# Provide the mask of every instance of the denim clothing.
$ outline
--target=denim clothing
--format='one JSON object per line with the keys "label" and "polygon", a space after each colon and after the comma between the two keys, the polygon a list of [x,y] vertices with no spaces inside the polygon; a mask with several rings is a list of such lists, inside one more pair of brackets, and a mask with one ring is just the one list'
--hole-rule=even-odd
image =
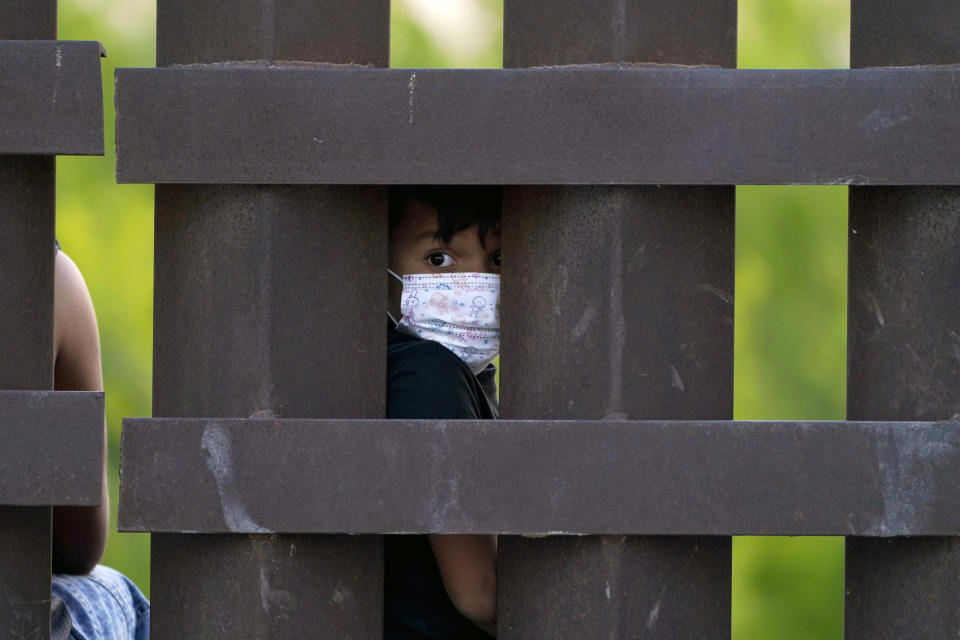
{"label": "denim clothing", "polygon": [[[82,576],[56,574],[52,580],[52,638],[68,638],[72,640],[149,640],[150,605],[138,588],[127,578],[113,569],[99,565],[90,574]],[[64,635],[68,628],[70,635]]]}

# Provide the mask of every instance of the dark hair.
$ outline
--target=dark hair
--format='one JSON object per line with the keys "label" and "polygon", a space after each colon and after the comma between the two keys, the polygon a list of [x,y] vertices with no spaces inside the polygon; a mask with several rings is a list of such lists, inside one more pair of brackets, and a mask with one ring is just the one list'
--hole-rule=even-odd
{"label": "dark hair", "polygon": [[410,186],[391,186],[389,200],[389,229],[391,233],[406,213],[406,207],[412,200],[433,206],[438,212],[438,229],[435,237],[446,243],[457,233],[476,224],[481,243],[489,229],[496,229],[500,222],[501,214],[502,189],[498,186],[478,186],[412,185]]}

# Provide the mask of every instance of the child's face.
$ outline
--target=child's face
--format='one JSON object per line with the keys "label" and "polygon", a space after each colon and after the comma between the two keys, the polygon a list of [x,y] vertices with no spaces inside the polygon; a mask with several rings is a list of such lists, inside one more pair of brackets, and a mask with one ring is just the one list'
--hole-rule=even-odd
{"label": "child's face", "polygon": [[[407,206],[405,215],[393,228],[390,237],[389,266],[398,276],[419,273],[471,272],[500,273],[500,234],[498,228],[488,229],[482,243],[475,225],[456,233],[447,243],[435,237],[438,227],[436,209],[431,205],[412,200]],[[390,310],[398,318],[399,302],[402,291],[402,283],[390,277]]]}

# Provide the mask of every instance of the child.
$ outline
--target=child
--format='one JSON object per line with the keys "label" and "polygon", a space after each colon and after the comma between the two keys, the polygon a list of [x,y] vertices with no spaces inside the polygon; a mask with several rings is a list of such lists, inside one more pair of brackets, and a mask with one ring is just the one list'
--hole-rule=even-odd
{"label": "child", "polygon": [[[494,419],[498,417],[494,359],[499,349],[500,189],[491,187],[394,187],[390,197],[389,297],[387,418],[408,419]],[[495,633],[496,590],[495,585],[496,537],[485,535],[386,536],[385,540],[385,640],[437,639],[450,640],[484,639]]]}
{"label": "child", "polygon": [[[96,507],[57,507],[53,508],[52,551],[53,571],[51,609],[51,639],[56,640],[145,640],[149,637],[149,604],[134,584],[114,570],[98,565],[106,543],[109,515],[106,476],[104,471],[102,503]],[[57,246],[55,264],[54,336],[54,384],[56,390],[102,391],[102,380],[99,335],[94,309],[84,279],[76,266]],[[104,469],[107,458],[104,450]]]}

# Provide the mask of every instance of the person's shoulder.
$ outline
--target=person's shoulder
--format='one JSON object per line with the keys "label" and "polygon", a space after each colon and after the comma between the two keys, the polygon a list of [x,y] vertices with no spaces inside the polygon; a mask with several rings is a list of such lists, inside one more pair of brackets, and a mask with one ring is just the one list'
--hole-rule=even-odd
{"label": "person's shoulder", "polygon": [[476,378],[460,358],[444,346],[434,341],[404,336],[400,339],[392,339],[388,345],[388,372],[387,391],[388,417],[416,419],[469,419],[482,417],[478,399],[482,391]]}
{"label": "person's shoulder", "polygon": [[454,353],[438,342],[401,334],[394,331],[388,342],[388,368],[399,367],[430,371],[441,369],[450,374],[459,373],[472,374],[464,362]]}
{"label": "person's shoulder", "polygon": [[55,262],[54,329],[55,387],[59,390],[102,390],[99,332],[96,316],[90,294],[79,268],[64,252],[58,251]]}

